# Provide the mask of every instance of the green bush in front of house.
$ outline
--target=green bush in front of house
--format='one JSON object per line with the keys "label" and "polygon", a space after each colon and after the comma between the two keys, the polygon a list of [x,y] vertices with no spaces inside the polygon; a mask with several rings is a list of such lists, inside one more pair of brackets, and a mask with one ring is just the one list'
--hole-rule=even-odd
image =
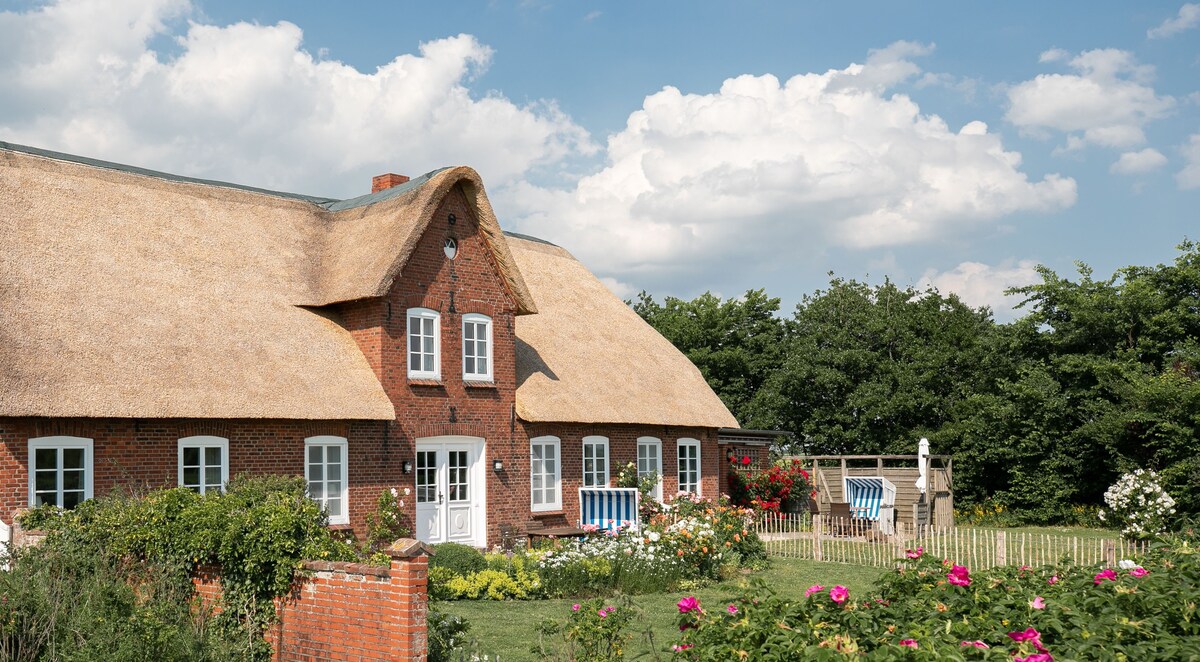
{"label": "green bush in front of house", "polygon": [[[229,482],[226,492],[201,495],[184,488],[153,491],[140,498],[121,493],[87,501],[67,512],[53,507],[38,508],[22,516],[23,527],[44,530],[48,536],[39,547],[22,551],[13,557],[10,578],[21,577],[28,581],[0,583],[0,622],[27,624],[4,633],[3,650],[22,650],[21,659],[74,659],[71,650],[128,650],[128,654],[99,656],[105,659],[204,659],[210,650],[223,650],[221,642],[234,642],[240,652],[216,657],[268,658],[271,650],[261,634],[275,616],[273,598],[288,593],[296,566],[304,559],[358,561],[360,552],[353,544],[333,538],[321,507],[306,497],[304,480],[297,477],[239,477]],[[191,573],[199,564],[221,567],[224,601],[222,612],[212,620],[191,611]],[[198,657],[165,653],[179,647],[199,650]]]}

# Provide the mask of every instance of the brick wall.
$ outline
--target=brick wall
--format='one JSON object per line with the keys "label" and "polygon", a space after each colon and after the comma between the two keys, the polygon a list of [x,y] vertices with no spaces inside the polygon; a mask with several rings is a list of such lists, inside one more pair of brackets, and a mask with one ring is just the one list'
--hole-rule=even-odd
{"label": "brick wall", "polygon": [[[427,570],[428,550],[416,540],[400,540],[393,545],[390,568],[349,563],[307,562],[297,571],[290,594],[276,601],[279,622],[268,635],[277,662],[308,660],[345,660],[382,661],[426,659]],[[193,582],[198,595],[206,606],[219,609],[222,595],[218,570],[206,568],[195,574]]]}

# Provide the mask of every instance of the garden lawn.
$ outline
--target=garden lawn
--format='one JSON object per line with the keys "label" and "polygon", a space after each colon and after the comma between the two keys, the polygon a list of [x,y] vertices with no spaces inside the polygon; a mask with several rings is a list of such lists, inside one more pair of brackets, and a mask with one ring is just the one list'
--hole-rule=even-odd
{"label": "garden lawn", "polygon": [[[538,659],[530,650],[538,638],[536,626],[545,619],[564,620],[576,599],[520,601],[452,601],[435,603],[438,610],[466,618],[471,623],[470,637],[476,641],[478,653],[498,657],[501,662]],[[676,603],[684,596],[693,595],[706,607],[718,608],[725,599],[737,593],[740,585],[748,584],[746,576],[712,585],[698,590],[635,596],[633,600],[642,613],[631,629],[634,637],[626,657],[634,658],[651,650],[646,631],[652,635],[655,649],[665,653],[678,636]],[[828,588],[838,584],[845,585],[853,596],[870,592],[875,581],[885,570],[876,568],[775,558],[767,570],[752,574],[749,578],[760,578],[785,598],[803,598],[805,589],[814,584],[822,584]]]}

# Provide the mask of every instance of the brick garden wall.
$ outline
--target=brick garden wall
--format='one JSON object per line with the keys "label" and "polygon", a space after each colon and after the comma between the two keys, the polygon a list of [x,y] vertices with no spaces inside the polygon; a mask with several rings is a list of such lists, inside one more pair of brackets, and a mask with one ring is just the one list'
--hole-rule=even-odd
{"label": "brick garden wall", "polygon": [[[393,545],[393,558],[389,568],[350,563],[308,562],[297,572],[290,595],[276,601],[279,619],[269,636],[276,662],[323,660],[360,660],[364,661],[425,660],[427,651],[426,632],[427,596],[426,589],[428,552],[423,545],[410,540],[402,540]],[[196,574],[193,583],[203,603],[218,609],[222,595],[218,571],[209,567]]]}

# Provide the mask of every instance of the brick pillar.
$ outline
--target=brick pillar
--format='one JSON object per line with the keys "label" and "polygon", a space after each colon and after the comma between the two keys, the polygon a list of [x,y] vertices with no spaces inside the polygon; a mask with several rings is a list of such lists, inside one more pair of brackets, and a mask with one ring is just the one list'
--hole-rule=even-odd
{"label": "brick pillar", "polygon": [[425,661],[427,657],[427,611],[428,603],[427,590],[428,558],[433,552],[425,543],[412,539],[398,539],[386,550],[390,557],[390,580],[395,608],[399,614],[398,629],[395,645],[396,659]]}

